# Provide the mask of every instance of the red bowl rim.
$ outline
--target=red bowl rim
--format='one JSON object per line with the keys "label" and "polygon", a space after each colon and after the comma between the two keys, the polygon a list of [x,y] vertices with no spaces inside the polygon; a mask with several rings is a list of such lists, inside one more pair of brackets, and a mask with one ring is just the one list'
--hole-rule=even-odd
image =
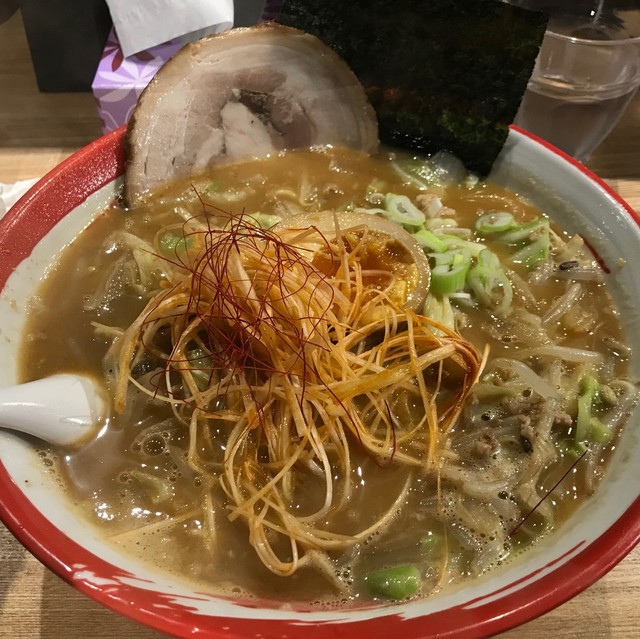
{"label": "red bowl rim", "polygon": [[[554,562],[540,570],[552,569],[536,581],[493,601],[485,596],[473,608],[467,603],[423,616],[409,619],[396,614],[348,622],[348,629],[337,623],[304,624],[304,633],[307,639],[331,639],[347,636],[386,639],[399,633],[408,639],[421,639],[433,636],[442,639],[475,639],[498,633],[526,622],[558,606],[587,588],[623,559],[640,541],[640,498],[638,498],[615,523],[591,544],[581,543],[569,551],[562,570],[552,570]],[[167,605],[171,599],[134,586],[101,588],[72,570],[74,565],[82,564],[96,575],[117,580],[124,573],[74,542],[49,522],[32,504],[0,462],[0,518],[22,544],[37,558],[55,573],[98,602],[128,617],[158,630],[181,637],[196,636],[213,639],[243,639],[259,633],[267,639],[299,635],[300,625],[281,619],[249,619],[203,616],[182,605]],[[74,154],[46,175],[16,204],[0,223],[0,244],[4,258],[0,263],[0,291],[16,267],[29,255],[41,237],[47,234],[67,213],[124,172],[124,127],[101,138]],[[632,219],[640,226],[640,216],[612,189],[583,165],[545,141],[513,125],[512,130],[561,157],[597,185],[625,209]]]}

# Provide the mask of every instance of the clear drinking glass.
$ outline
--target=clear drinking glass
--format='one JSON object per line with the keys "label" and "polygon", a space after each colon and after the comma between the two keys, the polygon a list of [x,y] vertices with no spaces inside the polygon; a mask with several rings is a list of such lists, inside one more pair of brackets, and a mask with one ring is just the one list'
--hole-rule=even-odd
{"label": "clear drinking glass", "polygon": [[586,159],[613,129],[640,85],[640,0],[615,1],[599,0],[556,0],[552,2],[539,0],[511,0],[511,4],[549,10],[552,16],[532,75],[515,121],[516,124],[547,140],[581,161]]}

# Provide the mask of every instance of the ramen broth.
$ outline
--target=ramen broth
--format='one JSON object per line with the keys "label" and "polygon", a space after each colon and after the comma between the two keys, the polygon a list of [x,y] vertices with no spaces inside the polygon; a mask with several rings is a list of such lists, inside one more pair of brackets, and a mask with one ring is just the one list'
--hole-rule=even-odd
{"label": "ramen broth", "polygon": [[[113,413],[99,437],[77,450],[43,450],[81,516],[97,526],[109,542],[157,567],[222,594],[327,606],[359,605],[381,595],[367,587],[367,576],[378,570],[408,565],[417,567],[422,585],[415,596],[441,592],[509,561],[561,523],[592,492],[601,475],[616,438],[594,445],[539,508],[535,506],[579,458],[569,442],[582,377],[591,374],[605,381],[623,379],[627,365],[616,314],[599,274],[579,282],[580,291],[569,311],[555,318],[547,314],[575,283],[563,276],[578,264],[594,269],[589,253],[562,262],[566,266],[535,283],[542,268],[510,263],[507,272],[514,286],[513,306],[506,317],[473,303],[464,295],[452,298],[458,331],[481,352],[488,344],[490,357],[480,380],[484,395],[471,394],[459,423],[452,429],[441,476],[392,463],[380,464],[351,441],[352,494],[347,508],[337,511],[328,525],[346,535],[362,530],[390,511],[389,522],[369,537],[338,552],[322,552],[290,576],[275,575],[255,556],[243,518],[229,520],[225,494],[213,476],[204,477],[187,464],[188,431],[174,419],[170,408],[131,387],[123,414]],[[202,216],[204,204],[237,214],[258,212],[279,218],[292,207],[323,211],[374,207],[378,193],[405,194],[415,203],[426,189],[408,181],[387,154],[373,159],[354,152],[330,150],[323,152],[299,152],[217,168],[212,175],[177,184],[157,195],[142,209],[127,212],[115,202],[67,248],[34,297],[21,352],[21,381],[29,381],[60,372],[85,372],[102,379],[111,373],[102,364],[114,338],[104,327],[128,327],[147,303],[133,281],[137,276],[128,265],[132,251],[121,238],[124,232],[151,242],[162,227],[183,222],[185,211]],[[563,348],[606,353],[602,358],[575,362],[542,355],[523,359],[536,372],[551,370],[550,379],[571,378],[576,389],[568,400],[558,400],[550,416],[526,379],[519,394],[506,399],[491,363],[500,358],[517,358],[532,345],[523,343],[522,332],[536,344],[535,331],[551,335]],[[455,185],[432,184],[425,191],[439,197],[444,209],[443,220],[455,220],[458,229],[473,229],[479,216],[493,210],[510,210],[518,224],[541,217],[540,210],[494,183],[466,179]],[[506,476],[523,474],[533,455],[544,449],[551,460],[531,479],[529,491],[507,486]],[[212,423],[211,433],[196,442],[201,455],[224,455],[223,425]],[[294,493],[300,513],[313,512],[324,497],[321,483],[307,482],[305,493]],[[486,245],[506,264],[513,248],[475,232],[471,240]],[[531,435],[539,419],[548,419],[548,441],[544,446]],[[627,386],[606,386],[611,404],[618,403]],[[475,495],[465,490],[471,476],[489,492]],[[597,408],[605,420],[609,406]],[[478,415],[477,406],[490,406]],[[275,545],[286,554],[286,545]]]}

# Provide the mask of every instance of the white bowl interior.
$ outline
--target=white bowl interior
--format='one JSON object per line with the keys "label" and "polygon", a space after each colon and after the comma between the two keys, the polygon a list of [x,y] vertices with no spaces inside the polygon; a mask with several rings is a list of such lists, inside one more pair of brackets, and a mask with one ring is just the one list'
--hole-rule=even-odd
{"label": "white bowl interior", "polygon": [[[0,460],[29,500],[59,529],[80,545],[130,575],[114,577],[115,582],[166,593],[171,601],[191,607],[205,615],[239,617],[297,619],[302,623],[322,621],[334,623],[395,614],[408,618],[417,617],[454,606],[475,607],[506,596],[559,568],[600,536],[625,512],[639,495],[638,470],[640,466],[640,431],[637,410],[630,427],[624,432],[606,477],[595,497],[587,501],[559,532],[550,535],[525,555],[526,559],[457,590],[430,599],[382,608],[350,611],[291,612],[287,609],[251,608],[228,601],[195,593],[191,586],[138,561],[120,554],[105,542],[98,531],[78,518],[54,478],[49,474],[29,443],[6,432],[0,432]],[[614,298],[621,311],[626,336],[635,353],[640,353],[640,262],[634,258],[640,254],[640,230],[637,224],[618,202],[584,174],[570,166],[566,161],[521,134],[512,131],[492,177],[531,199],[564,228],[585,237],[613,271],[607,276]],[[0,359],[6,364],[0,370],[0,385],[16,383],[16,354],[31,294],[57,254],[100,212],[115,193],[118,185],[114,182],[99,191],[64,218],[12,275],[0,297]],[[110,580],[93,573],[86,564],[70,565],[72,577],[100,587],[110,584]],[[632,361],[633,375],[640,373],[640,363],[637,356]],[[622,268],[618,262],[621,254],[629,259]]]}

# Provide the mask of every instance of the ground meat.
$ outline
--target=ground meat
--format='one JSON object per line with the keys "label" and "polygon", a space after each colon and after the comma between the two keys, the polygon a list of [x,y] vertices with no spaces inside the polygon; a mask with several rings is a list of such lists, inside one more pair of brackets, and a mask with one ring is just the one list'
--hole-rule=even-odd
{"label": "ground meat", "polygon": [[324,187],[323,192],[324,196],[343,195],[343,192],[337,185],[333,184],[328,184]]}
{"label": "ground meat", "polygon": [[415,201],[418,208],[430,217],[434,217],[438,214],[442,207],[440,199],[434,193],[424,193],[417,196]]}
{"label": "ground meat", "polygon": [[501,404],[505,411],[509,415],[519,415],[517,414],[528,415],[533,414],[539,410],[542,400],[540,396],[532,394],[528,397],[522,395],[510,396],[505,397],[502,401]]}
{"label": "ground meat", "polygon": [[553,425],[561,427],[567,429],[572,425],[573,421],[572,416],[565,412],[559,412],[554,416],[554,420]]}
{"label": "ground meat", "polygon": [[528,416],[522,415],[519,418],[521,423],[520,434],[523,450],[527,453],[533,452],[533,445],[536,435],[535,430],[531,424],[531,420]]}
{"label": "ground meat", "polygon": [[497,445],[495,438],[491,432],[485,429],[480,435],[480,436],[474,445],[474,453],[479,457],[486,458],[493,453]]}

